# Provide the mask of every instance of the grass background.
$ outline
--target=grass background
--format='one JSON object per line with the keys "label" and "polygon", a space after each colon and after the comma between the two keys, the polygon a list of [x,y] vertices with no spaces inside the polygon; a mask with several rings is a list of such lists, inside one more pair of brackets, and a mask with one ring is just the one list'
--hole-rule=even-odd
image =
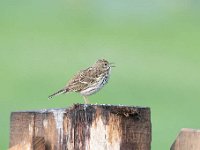
{"label": "grass background", "polygon": [[200,128],[200,122],[199,117],[200,111],[199,107],[200,103],[200,33],[200,15],[199,10],[200,2],[193,0],[181,0],[128,1],[101,0],[95,1],[90,0],[84,1],[54,0],[27,0],[11,1],[1,0],[0,5],[0,115],[0,150],[7,149],[9,141],[9,119],[11,111],[30,110],[34,110],[46,108],[60,108],[67,107],[75,103],[83,102],[82,97],[75,93],[59,96],[53,101],[48,101],[47,96],[53,92],[64,86],[67,81],[79,70],[87,67],[94,63],[98,58],[104,58],[116,63],[117,68],[113,68],[110,82],[105,88],[96,94],[90,97],[90,101],[94,103],[119,104],[151,107],[153,132],[152,139],[152,150],[168,150],[181,128],[185,127],[194,128]]}

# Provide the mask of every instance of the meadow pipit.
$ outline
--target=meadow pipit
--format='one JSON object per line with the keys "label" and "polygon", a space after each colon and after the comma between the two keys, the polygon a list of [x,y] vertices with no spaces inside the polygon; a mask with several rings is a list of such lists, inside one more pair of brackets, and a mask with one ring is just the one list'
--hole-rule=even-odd
{"label": "meadow pipit", "polygon": [[53,94],[48,97],[49,99],[57,95],[63,94],[69,92],[77,92],[81,94],[83,96],[85,103],[87,103],[89,102],[87,96],[88,96],[97,92],[107,83],[110,75],[111,70],[112,64],[113,63],[109,63],[107,60],[103,59],[100,59],[102,60],[99,60],[92,66],[84,70],[82,70],[75,75],[68,83],[65,87]]}

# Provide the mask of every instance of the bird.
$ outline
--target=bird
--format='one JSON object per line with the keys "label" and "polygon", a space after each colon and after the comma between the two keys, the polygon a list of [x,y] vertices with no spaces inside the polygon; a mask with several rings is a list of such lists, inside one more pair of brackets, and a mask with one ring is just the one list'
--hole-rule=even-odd
{"label": "bird", "polygon": [[65,87],[59,90],[48,97],[50,99],[57,95],[64,94],[70,92],[75,92],[79,93],[83,96],[85,104],[88,104],[89,102],[88,96],[93,94],[97,92],[104,87],[105,84],[109,82],[108,81],[110,77],[111,72],[111,68],[114,67],[113,63],[109,63],[107,60],[103,59],[98,59],[92,66],[84,70],[79,71],[77,74],[75,74],[73,78],[67,83]]}

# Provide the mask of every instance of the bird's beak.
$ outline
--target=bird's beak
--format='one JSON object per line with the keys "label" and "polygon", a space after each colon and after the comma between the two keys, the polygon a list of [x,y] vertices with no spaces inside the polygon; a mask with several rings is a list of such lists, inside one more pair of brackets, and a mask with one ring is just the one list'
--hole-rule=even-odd
{"label": "bird's beak", "polygon": [[109,63],[110,67],[117,67],[113,64],[115,63]]}

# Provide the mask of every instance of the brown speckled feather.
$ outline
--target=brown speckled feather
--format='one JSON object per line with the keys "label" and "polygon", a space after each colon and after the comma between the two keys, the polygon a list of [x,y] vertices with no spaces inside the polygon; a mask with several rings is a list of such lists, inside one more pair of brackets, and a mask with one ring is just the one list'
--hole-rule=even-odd
{"label": "brown speckled feather", "polygon": [[99,70],[97,69],[99,68],[91,67],[89,68],[88,68],[84,70],[83,70],[78,73],[70,80],[66,86],[66,90],[67,89],[70,91],[78,92],[82,90],[87,88],[89,86],[95,83],[98,78],[103,75],[105,71]]}

